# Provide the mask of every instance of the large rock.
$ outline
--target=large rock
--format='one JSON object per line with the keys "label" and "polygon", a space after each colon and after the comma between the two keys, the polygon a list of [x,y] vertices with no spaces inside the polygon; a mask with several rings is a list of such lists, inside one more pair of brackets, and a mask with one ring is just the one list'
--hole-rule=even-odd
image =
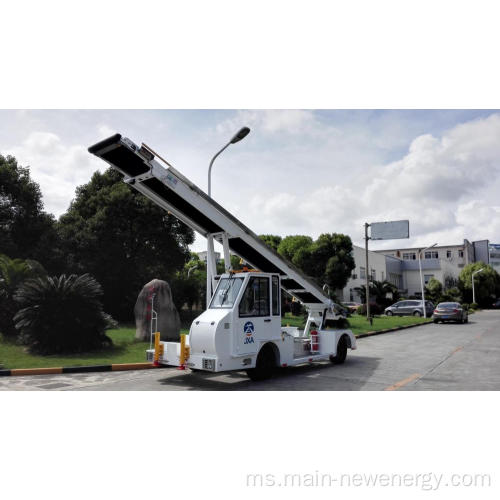
{"label": "large rock", "polygon": [[154,308],[158,318],[156,331],[159,331],[161,340],[167,341],[175,341],[179,340],[180,334],[180,319],[176,308],[173,302],[171,289],[168,283],[161,280],[155,279],[144,286],[138,297],[134,310],[136,325],[136,338],[142,340],[149,341],[151,330],[151,299],[154,294]]}

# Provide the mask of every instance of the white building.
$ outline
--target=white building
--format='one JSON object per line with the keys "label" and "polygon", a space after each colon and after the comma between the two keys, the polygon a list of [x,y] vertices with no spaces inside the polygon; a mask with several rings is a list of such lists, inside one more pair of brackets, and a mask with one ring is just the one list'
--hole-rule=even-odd
{"label": "white building", "polygon": [[[459,275],[464,265],[481,260],[487,264],[493,263],[492,254],[497,260],[500,272],[500,245],[489,245],[488,240],[476,241],[471,243],[465,239],[462,245],[435,246],[423,253],[421,262],[424,284],[426,284],[433,278],[439,280],[445,289],[456,285]],[[421,294],[421,288],[418,255],[419,248],[400,248],[396,249],[369,251],[369,262],[371,279],[379,281],[387,280],[397,286],[401,294],[408,297]],[[346,286],[338,295],[340,300],[346,301],[359,301],[359,296],[354,289],[366,285],[366,261],[364,248],[354,246],[353,251],[356,267]]]}
{"label": "white building", "polygon": [[[197,254],[200,260],[206,264],[207,260],[207,251],[200,251],[202,252],[198,252]],[[221,256],[220,252],[214,252],[216,260],[216,262],[220,262]]]}
{"label": "white building", "polygon": [[489,262],[492,267],[500,274],[500,244],[490,244],[489,247]]}
{"label": "white building", "polygon": [[[342,302],[360,301],[359,295],[354,288],[366,286],[366,262],[365,249],[357,246],[353,246],[353,255],[356,266],[345,288],[336,294]],[[371,280],[384,281],[389,279],[387,272],[386,257],[378,253],[369,251],[369,273]]]}

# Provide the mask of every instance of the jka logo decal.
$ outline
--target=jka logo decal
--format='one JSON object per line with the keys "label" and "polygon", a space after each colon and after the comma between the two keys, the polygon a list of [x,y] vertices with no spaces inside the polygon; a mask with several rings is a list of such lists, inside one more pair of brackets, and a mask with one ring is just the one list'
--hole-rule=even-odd
{"label": "jka logo decal", "polygon": [[244,328],[245,337],[244,344],[249,344],[254,343],[253,332],[254,334],[254,327],[253,323],[250,321],[245,323]]}

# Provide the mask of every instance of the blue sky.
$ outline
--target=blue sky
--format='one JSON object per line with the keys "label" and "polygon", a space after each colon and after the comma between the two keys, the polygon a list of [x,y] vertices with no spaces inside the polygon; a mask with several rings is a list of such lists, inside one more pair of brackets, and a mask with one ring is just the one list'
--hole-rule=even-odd
{"label": "blue sky", "polygon": [[[362,241],[362,223],[366,221],[409,218],[411,238],[408,244],[452,244],[483,237],[500,243],[500,181],[500,114],[491,110],[108,110],[0,110],[0,154],[14,154],[22,164],[31,166],[33,178],[41,185],[46,209],[58,216],[67,209],[77,185],[87,182],[92,172],[106,165],[85,152],[88,146],[117,131],[137,142],[146,142],[201,188],[206,190],[206,171],[211,156],[244,124],[253,130],[245,140],[231,147],[218,158],[213,170],[213,197],[258,233],[309,234],[315,237],[322,232],[346,232],[359,245]],[[373,247],[394,246],[394,242],[374,242]],[[194,249],[203,249],[204,241],[198,237]]]}

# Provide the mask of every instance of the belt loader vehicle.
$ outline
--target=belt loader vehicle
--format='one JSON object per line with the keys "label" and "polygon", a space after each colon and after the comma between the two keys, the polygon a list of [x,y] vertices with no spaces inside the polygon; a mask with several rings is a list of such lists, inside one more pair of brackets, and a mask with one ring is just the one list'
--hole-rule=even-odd
{"label": "belt loader vehicle", "polygon": [[[124,175],[124,181],[195,230],[207,238],[207,309],[192,322],[188,337],[181,336],[181,342],[161,342],[160,356],[155,350],[159,364],[212,372],[246,370],[251,380],[266,379],[276,367],[285,367],[329,359],[336,364],[344,362],[348,348],[356,349],[356,340],[350,330],[336,328],[335,324],[341,317],[335,306],[318,285],[263,242],[260,238],[152,150],[144,144],[139,146],[123,136],[117,134],[90,147],[89,152],[102,159]],[[308,312],[305,329],[281,326],[281,289],[303,304]],[[225,273],[217,277],[214,241],[222,243],[225,267]],[[253,267],[249,270],[232,271],[230,257],[232,252]],[[153,350],[147,350],[147,359],[153,361]]]}

